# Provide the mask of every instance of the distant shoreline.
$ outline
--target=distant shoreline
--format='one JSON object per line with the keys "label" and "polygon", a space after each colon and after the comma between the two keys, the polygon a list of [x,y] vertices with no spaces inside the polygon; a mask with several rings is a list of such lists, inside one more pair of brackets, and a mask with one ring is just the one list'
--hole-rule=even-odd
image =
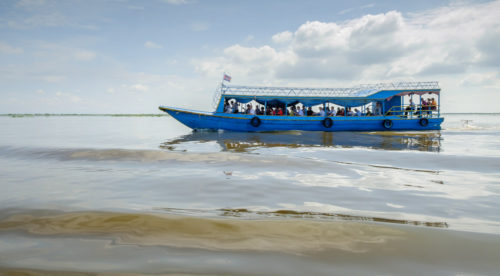
{"label": "distant shoreline", "polygon": [[100,117],[166,117],[171,116],[165,113],[166,114],[84,114],[71,114],[63,113],[59,114],[53,113],[10,113],[8,114],[0,114],[0,116],[7,117],[56,117],[73,116],[80,117],[78,116]]}
{"label": "distant shoreline", "polygon": [[[5,114],[0,114],[0,117],[57,117],[74,116],[79,117],[77,116],[102,117],[168,117],[171,115],[165,114],[143,114],[139,113],[135,114],[105,114],[83,113],[78,114],[64,113],[9,113]],[[479,113],[475,112],[467,113],[457,113],[451,112],[449,113],[441,113],[444,115],[500,115],[500,113]]]}

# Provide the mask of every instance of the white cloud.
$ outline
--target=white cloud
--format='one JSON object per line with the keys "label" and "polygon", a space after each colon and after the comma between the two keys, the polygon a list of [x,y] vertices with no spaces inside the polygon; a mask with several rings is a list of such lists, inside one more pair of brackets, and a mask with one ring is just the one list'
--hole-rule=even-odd
{"label": "white cloud", "polygon": [[485,73],[474,73],[466,75],[460,82],[460,86],[461,85],[468,87],[476,87],[491,88],[500,89],[500,80],[498,72],[489,72]]}
{"label": "white cloud", "polygon": [[207,76],[219,77],[221,71],[230,72],[235,75],[254,75],[269,74],[269,77],[272,77],[276,64],[285,64],[294,60],[294,57],[288,52],[278,52],[273,48],[267,45],[260,47],[245,47],[237,44],[233,46],[229,47],[224,50],[224,57],[199,61],[195,61],[196,65],[196,71],[201,74]]}
{"label": "white cloud", "polygon": [[146,41],[144,44],[145,47],[149,49],[159,49],[163,48],[162,45],[155,43],[151,41]]}
{"label": "white cloud", "polygon": [[14,47],[8,44],[1,42],[0,43],[0,54],[20,54],[24,52],[22,48]]}
{"label": "white cloud", "polygon": [[206,74],[211,70],[218,70],[230,68],[233,74],[252,74],[256,79],[270,75],[278,79],[295,79],[299,78],[334,79],[341,81],[350,81],[367,80],[382,81],[388,79],[451,76],[476,70],[480,67],[488,66],[497,70],[500,65],[500,52],[497,47],[500,36],[500,21],[497,14],[500,9],[500,1],[479,4],[456,4],[432,10],[405,15],[397,11],[392,11],[382,14],[368,15],[342,22],[307,22],[300,26],[294,33],[287,31],[275,34],[272,38],[273,42],[281,44],[279,49],[266,45],[259,47],[246,47],[235,45],[226,48],[219,57],[199,61],[196,71]]}
{"label": "white cloud", "polygon": [[283,31],[285,32],[278,33],[272,36],[272,40],[273,42],[278,44],[290,42],[293,36],[293,34],[289,31]]}

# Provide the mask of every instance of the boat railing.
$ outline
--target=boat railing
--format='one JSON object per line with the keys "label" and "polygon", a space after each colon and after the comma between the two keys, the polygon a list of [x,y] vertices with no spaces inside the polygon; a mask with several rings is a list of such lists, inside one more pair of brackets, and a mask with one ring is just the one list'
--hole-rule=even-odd
{"label": "boat railing", "polygon": [[429,81],[427,82],[399,82],[370,84],[363,84],[348,88],[327,88],[283,87],[269,87],[247,86],[236,86],[220,85],[220,94],[225,94],[250,96],[306,96],[329,97],[363,97],[385,90],[402,90],[410,92],[414,91],[431,90],[440,90],[439,85],[437,81]]}
{"label": "boat railing", "polygon": [[216,89],[213,96],[212,103],[212,108],[215,110],[217,107],[220,101],[221,93],[222,95],[222,88],[223,84],[221,83]]}
{"label": "boat railing", "polygon": [[403,105],[399,106],[393,106],[386,112],[386,116],[397,116],[401,118],[411,119],[418,118],[434,118],[432,117],[438,118],[440,115],[440,107],[437,105]]}

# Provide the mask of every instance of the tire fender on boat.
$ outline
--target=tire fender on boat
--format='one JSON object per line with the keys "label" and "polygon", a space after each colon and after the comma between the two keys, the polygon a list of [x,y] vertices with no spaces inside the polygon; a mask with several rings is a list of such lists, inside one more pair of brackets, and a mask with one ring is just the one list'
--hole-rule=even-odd
{"label": "tire fender on boat", "polygon": [[384,128],[389,129],[391,129],[393,125],[393,124],[392,120],[387,119],[383,121],[383,124]]}
{"label": "tire fender on boat", "polygon": [[254,117],[250,120],[250,124],[254,127],[259,127],[261,123],[261,122],[260,118],[259,118],[255,116],[256,117]]}
{"label": "tire fender on boat", "polygon": [[419,124],[424,127],[426,127],[428,124],[428,119],[424,118],[423,118],[419,120]]}
{"label": "tire fender on boat", "polygon": [[332,119],[330,118],[324,118],[326,119],[322,120],[322,123],[324,127],[328,128],[332,127],[333,123]]}

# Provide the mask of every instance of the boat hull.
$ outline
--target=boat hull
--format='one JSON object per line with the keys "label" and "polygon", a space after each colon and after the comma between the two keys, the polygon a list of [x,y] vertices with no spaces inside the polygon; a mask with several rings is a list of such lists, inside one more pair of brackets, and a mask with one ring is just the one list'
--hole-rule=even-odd
{"label": "boat hull", "polygon": [[[397,116],[369,116],[353,117],[335,116],[331,117],[309,116],[277,116],[215,113],[204,112],[175,108],[161,106],[160,110],[164,111],[183,124],[193,129],[203,129],[239,131],[248,132],[281,131],[293,130],[312,131],[383,131],[406,130],[439,130],[445,118],[429,117],[422,121],[423,118],[404,118]],[[258,120],[251,121],[256,116]],[[331,119],[331,126],[327,118]]]}

